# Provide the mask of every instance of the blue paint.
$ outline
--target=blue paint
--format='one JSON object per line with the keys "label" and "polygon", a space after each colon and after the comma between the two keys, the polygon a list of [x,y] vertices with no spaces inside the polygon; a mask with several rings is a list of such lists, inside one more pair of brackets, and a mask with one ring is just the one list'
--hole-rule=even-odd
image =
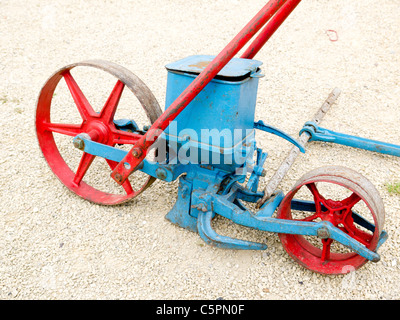
{"label": "blue paint", "polygon": [[345,134],[337,132],[320,127],[314,122],[306,122],[306,123],[300,133],[307,132],[311,137],[309,141],[315,141],[328,142],[347,146],[351,147],[394,156],[400,157],[400,145],[396,145],[383,142]]}
{"label": "blue paint", "polygon": [[87,135],[76,135],[78,136],[74,137],[73,141],[75,141],[79,139],[83,140],[84,144],[84,148],[85,149],[81,150],[89,154],[102,157],[102,158],[118,162],[122,161],[127,154],[129,152],[116,148],[112,147],[99,143],[92,141],[88,139]]}
{"label": "blue paint", "polygon": [[288,141],[294,145],[299,148],[302,153],[305,153],[305,150],[303,146],[296,140],[281,130],[269,125],[264,124],[264,122],[260,120],[254,124],[254,127],[265,132],[271,133],[280,137]]}
{"label": "blue paint", "polygon": [[[208,164],[212,164],[219,168],[232,171],[244,163],[235,159],[233,155],[242,154],[244,159],[255,151],[247,146],[254,145],[254,117],[258,85],[258,76],[252,77],[253,73],[258,75],[260,62],[252,60],[235,58],[219,74],[221,78],[212,80],[202,91],[177,117],[174,122],[165,130],[166,140],[176,143],[176,154],[185,143],[181,141],[188,141],[192,144],[196,144],[203,153],[203,158],[199,157],[198,163],[204,163],[205,158],[209,160]],[[168,73],[166,99],[166,109],[191,84],[201,70],[198,66],[203,66],[212,60],[212,56],[193,56],[167,65]],[[212,157],[220,159],[219,164],[211,161]]]}
{"label": "blue paint", "polygon": [[246,186],[247,189],[253,192],[257,192],[259,181],[260,176],[262,176],[264,171],[263,167],[268,155],[261,150],[261,149],[257,148],[257,160],[256,164],[253,168],[253,170],[249,179]]}
{"label": "blue paint", "polygon": [[117,119],[119,120],[114,120],[113,122],[116,128],[119,130],[131,132],[135,132],[139,131],[139,127],[135,121],[130,119]]}
{"label": "blue paint", "polygon": [[212,214],[211,210],[206,212],[201,212],[197,220],[197,224],[198,232],[200,236],[206,243],[220,248],[242,250],[240,249],[249,250],[264,250],[268,248],[265,244],[248,241],[232,238],[227,236],[223,236],[216,233],[213,229],[211,225]]}
{"label": "blue paint", "polygon": [[[379,254],[370,250],[356,240],[335,227],[330,223],[325,221],[317,222],[310,222],[278,219],[271,217],[284,197],[282,192],[278,193],[266,203],[259,212],[254,213],[242,206],[238,205],[237,201],[242,198],[255,202],[262,197],[262,194],[253,193],[251,198],[249,192],[237,183],[233,184],[229,192],[223,195],[216,192],[224,178],[223,173],[205,169],[201,172],[191,172],[191,176],[182,177],[177,201],[174,207],[167,215],[167,219],[180,226],[199,233],[202,239],[207,243],[222,248],[248,250],[261,250],[266,248],[265,244],[250,242],[219,235],[212,228],[211,219],[216,213],[240,225],[263,231],[278,233],[318,236],[318,231],[322,229],[328,232],[330,238],[350,248],[355,252],[367,259],[373,261],[379,261]],[[300,200],[294,200],[296,207],[312,211],[316,207],[310,202],[304,202]],[[357,215],[359,225],[366,225],[370,222]],[[385,233],[381,233],[380,246],[386,239]]]}

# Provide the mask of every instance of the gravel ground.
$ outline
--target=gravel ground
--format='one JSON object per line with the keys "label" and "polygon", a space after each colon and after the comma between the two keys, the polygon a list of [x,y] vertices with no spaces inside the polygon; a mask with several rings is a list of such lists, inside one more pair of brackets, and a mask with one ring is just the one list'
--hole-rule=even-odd
{"label": "gravel ground", "polygon": [[[269,247],[265,252],[221,250],[204,245],[198,235],[173,225],[163,218],[172,207],[177,193],[177,183],[166,184],[158,181],[140,197],[123,205],[112,207],[95,205],[80,198],[66,189],[50,171],[37,145],[34,127],[34,109],[40,89],[51,74],[64,65],[94,58],[109,60],[126,67],[140,77],[151,89],[161,105],[165,103],[166,64],[193,54],[217,54],[263,6],[263,0],[243,0],[95,1],[0,0],[0,128],[1,132],[0,151],[0,299],[215,299],[221,297],[225,299],[400,299],[400,234],[400,196],[387,193],[385,184],[399,181],[400,164],[397,158],[329,144],[310,144],[306,154],[299,158],[279,187],[286,193],[304,173],[319,166],[336,164],[352,168],[366,176],[378,189],[386,206],[385,229],[390,237],[380,250],[381,262],[368,264],[347,276],[323,276],[304,269],[292,260],[281,246],[278,236],[241,228],[221,219],[216,221],[216,228],[243,238],[264,241]],[[311,118],[334,87],[339,87],[343,93],[323,122],[323,126],[333,130],[399,144],[400,52],[400,2],[396,0],[371,1],[307,0],[302,3],[256,58],[264,62],[263,70],[266,75],[260,82],[256,117],[293,135]],[[267,181],[291,146],[279,139],[266,134],[257,142],[269,153]],[[326,30],[336,30],[339,41],[331,42]]]}

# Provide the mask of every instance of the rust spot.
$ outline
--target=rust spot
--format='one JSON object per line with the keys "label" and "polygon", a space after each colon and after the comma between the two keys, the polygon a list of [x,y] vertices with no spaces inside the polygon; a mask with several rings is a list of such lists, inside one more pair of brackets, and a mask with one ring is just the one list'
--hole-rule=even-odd
{"label": "rust spot", "polygon": [[192,65],[189,65],[189,67],[193,67],[197,68],[202,69],[206,68],[210,63],[212,61],[201,61],[197,63]]}

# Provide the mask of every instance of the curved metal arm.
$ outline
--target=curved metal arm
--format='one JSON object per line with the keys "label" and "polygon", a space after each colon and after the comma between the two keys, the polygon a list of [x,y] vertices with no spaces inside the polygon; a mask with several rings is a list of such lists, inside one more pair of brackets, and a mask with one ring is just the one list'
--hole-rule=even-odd
{"label": "curved metal arm", "polygon": [[265,123],[261,120],[254,124],[254,128],[261,130],[265,132],[271,133],[280,137],[288,141],[294,145],[299,148],[302,153],[305,153],[305,149],[303,145],[289,135],[282,131],[274,127],[264,124]]}

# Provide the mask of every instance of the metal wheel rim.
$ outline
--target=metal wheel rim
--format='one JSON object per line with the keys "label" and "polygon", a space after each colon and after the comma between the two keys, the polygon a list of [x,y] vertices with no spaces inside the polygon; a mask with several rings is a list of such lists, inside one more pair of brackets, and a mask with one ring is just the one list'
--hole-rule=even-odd
{"label": "metal wheel rim", "polygon": [[[350,169],[338,166],[329,166],[316,169],[308,173],[298,180],[294,187],[287,195],[282,202],[278,210],[277,217],[283,219],[292,219],[291,208],[291,201],[301,188],[313,183],[322,182],[334,183],[347,189],[361,198],[368,208],[374,220],[375,229],[367,247],[373,251],[375,250],[383,227],[385,216],[383,202],[378,192],[371,182],[358,173]],[[302,236],[285,234],[279,234],[282,245],[289,255],[297,262],[308,269],[323,274],[344,274],[357,269],[364,265],[368,260],[353,252],[347,253],[334,253],[330,254],[329,261],[321,261],[322,250],[311,244]]]}
{"label": "metal wheel rim", "polygon": [[81,197],[92,202],[105,205],[114,205],[126,202],[136,197],[151,185],[156,179],[149,176],[146,182],[142,185],[140,189],[123,195],[104,192],[97,189],[82,181],[77,185],[72,182],[76,174],[71,170],[62,157],[54,140],[53,131],[48,130],[48,124],[52,124],[50,118],[51,101],[55,90],[59,82],[71,70],[76,67],[92,67],[106,72],[112,75],[116,78],[117,82],[116,88],[119,82],[121,88],[128,87],[137,98],[146,113],[148,119],[152,123],[160,116],[162,112],[156,99],[148,87],[135,75],[125,68],[114,63],[101,60],[94,60],[92,61],[86,61],[69,65],[60,69],[49,78],[43,87],[38,98],[37,105],[35,122],[36,126],[36,132],[39,146],[45,159],[53,172],[62,183],[70,190]]}

